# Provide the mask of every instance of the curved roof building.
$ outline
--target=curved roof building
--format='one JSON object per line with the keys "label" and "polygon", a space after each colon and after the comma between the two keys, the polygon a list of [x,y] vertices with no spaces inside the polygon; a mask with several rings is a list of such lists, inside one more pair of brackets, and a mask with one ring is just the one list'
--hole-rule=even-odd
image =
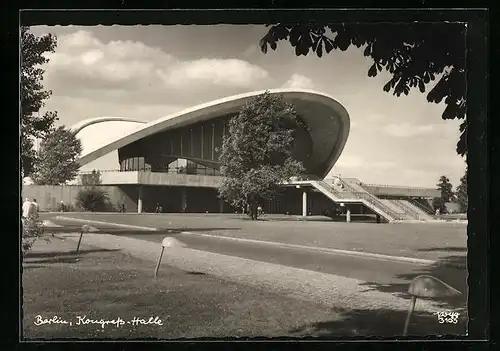
{"label": "curved roof building", "polygon": [[[147,123],[129,118],[115,117],[103,117],[85,120],[71,127],[82,141],[83,151],[79,161],[83,169],[119,170],[124,172],[101,172],[101,184],[114,187],[108,189],[114,202],[126,207],[127,211],[134,210],[138,212],[232,212],[242,210],[233,208],[218,196],[221,178],[213,175],[220,175],[219,148],[229,130],[228,123],[247,102],[265,91],[257,91],[225,98],[196,106]],[[419,220],[425,217],[426,213],[417,213],[419,208],[390,202],[393,197],[423,197],[434,195],[436,189],[409,189],[369,186],[356,179],[343,178],[340,186],[319,180],[326,177],[342,153],[349,134],[350,120],[346,109],[331,97],[317,91],[289,89],[270,90],[270,94],[278,94],[294,105],[301,122],[296,128],[293,156],[304,164],[307,179],[297,179],[284,185],[281,193],[265,204],[266,213],[312,214],[323,214],[332,212],[332,202],[359,214],[376,216],[377,222],[381,218],[390,221],[412,218]],[[95,163],[108,160],[108,155],[113,156],[105,166],[95,167]],[[374,191],[380,196],[389,196],[389,200],[380,200],[368,191]],[[84,183],[83,174],[79,182]]]}
{"label": "curved roof building", "polygon": [[[218,148],[222,143],[223,137],[228,131],[228,121],[252,98],[265,92],[258,91],[225,98],[196,106],[147,123],[127,118],[113,117],[90,118],[71,127],[82,141],[83,151],[78,163],[84,166],[114,151],[118,151],[118,163],[107,168],[133,171],[142,170],[161,172],[175,159],[186,159],[201,165],[218,170],[220,166],[218,159]],[[349,115],[343,106],[333,98],[316,91],[291,89],[270,90],[270,94],[280,94],[295,106],[297,113],[309,129],[298,132],[294,153],[295,158],[303,162],[308,174],[323,178],[327,175],[341,154],[348,137],[350,125]]]}

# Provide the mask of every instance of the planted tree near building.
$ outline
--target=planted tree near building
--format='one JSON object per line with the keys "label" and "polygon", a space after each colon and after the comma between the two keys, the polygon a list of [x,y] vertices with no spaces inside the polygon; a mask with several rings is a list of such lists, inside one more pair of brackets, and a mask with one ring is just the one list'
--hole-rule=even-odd
{"label": "planted tree near building", "polygon": [[468,209],[468,203],[467,182],[468,172],[466,168],[465,174],[460,179],[460,183],[457,187],[456,192],[456,201],[459,206],[460,206],[460,210],[462,213],[466,213]]}
{"label": "planted tree near building", "polygon": [[[322,57],[324,52],[329,53],[335,49],[346,50],[352,45],[363,49],[363,54],[374,61],[368,71],[368,76],[373,77],[383,70],[387,71],[392,77],[383,87],[384,91],[391,92],[398,97],[402,94],[408,95],[411,89],[418,88],[422,94],[431,86],[427,96],[427,102],[440,103],[444,100],[446,107],[442,115],[442,119],[460,119],[465,121],[459,126],[461,134],[457,146],[457,153],[463,156],[467,153],[466,135],[467,127],[465,120],[466,112],[466,93],[465,84],[466,80],[465,37],[466,27],[464,23],[446,23],[396,23],[376,24],[340,23],[323,25],[313,24],[289,24],[283,23],[270,26],[268,33],[259,41],[262,52],[266,53],[269,45],[274,51],[281,40],[289,41],[294,48],[297,56],[306,55],[310,52],[316,53],[318,57]],[[438,83],[433,83],[439,77]]]}
{"label": "planted tree near building", "polygon": [[35,183],[41,185],[60,185],[72,180],[77,176],[80,167],[77,160],[82,151],[82,147],[81,142],[72,131],[67,129],[63,125],[49,134],[42,142],[38,154],[38,158],[33,177]]}
{"label": "planted tree near building", "polygon": [[49,111],[42,114],[39,113],[40,109],[45,106],[45,102],[50,96],[52,91],[44,90],[42,82],[45,70],[40,67],[49,61],[44,54],[54,52],[57,44],[56,37],[49,34],[41,37],[36,36],[30,32],[29,27],[21,27],[20,80],[21,124],[21,164],[23,176],[30,176],[33,171],[33,166],[36,159],[36,153],[34,149],[34,142],[35,138],[43,138],[53,130],[54,121],[57,120],[57,113]]}
{"label": "planted tree near building", "polygon": [[98,212],[104,212],[110,210],[111,205],[108,193],[102,189],[95,186],[88,186],[78,191],[76,198],[76,204],[79,209],[83,211]]}
{"label": "planted tree near building", "polygon": [[300,175],[304,169],[302,163],[292,157],[296,128],[306,128],[297,116],[294,107],[280,96],[267,92],[251,99],[241,110],[238,115],[232,118],[229,123],[229,132],[224,138],[220,155],[222,183],[219,189],[219,196],[236,208],[244,208],[249,207],[252,220],[257,219],[257,210],[259,203],[269,199],[277,193],[280,185],[292,177]]}
{"label": "planted tree near building", "polygon": [[83,174],[81,176],[81,181],[82,185],[86,186],[99,185],[102,183],[101,179],[101,175],[100,171],[94,169],[91,173]]}
{"label": "planted tree near building", "polygon": [[441,196],[434,199],[433,204],[434,210],[440,209],[440,213],[446,213],[446,203],[452,202],[455,196],[453,191],[453,187],[450,182],[449,178],[443,175],[439,178],[439,182],[437,185],[439,191],[440,189]]}

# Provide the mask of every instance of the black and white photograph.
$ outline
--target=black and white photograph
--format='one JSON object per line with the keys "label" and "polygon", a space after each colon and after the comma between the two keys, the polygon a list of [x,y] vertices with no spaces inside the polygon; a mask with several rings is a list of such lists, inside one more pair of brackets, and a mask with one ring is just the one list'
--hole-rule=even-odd
{"label": "black and white photograph", "polygon": [[466,23],[454,22],[361,22],[245,24],[112,25],[24,25],[20,22],[20,135],[22,246],[22,339],[31,341],[52,340],[250,338],[344,338],[450,336],[468,336],[467,212],[468,208]]}

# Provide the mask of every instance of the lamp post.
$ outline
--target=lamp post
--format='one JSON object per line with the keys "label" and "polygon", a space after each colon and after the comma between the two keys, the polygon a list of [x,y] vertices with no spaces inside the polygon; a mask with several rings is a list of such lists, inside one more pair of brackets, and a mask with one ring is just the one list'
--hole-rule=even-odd
{"label": "lamp post", "polygon": [[158,259],[157,264],[155,268],[154,275],[155,279],[158,275],[158,273],[162,258],[165,248],[172,248],[176,247],[179,248],[186,247],[186,244],[174,238],[170,237],[165,237],[162,241],[161,245],[162,245],[161,251],[159,256]]}
{"label": "lamp post", "polygon": [[95,232],[99,231],[98,230],[98,229],[92,226],[86,224],[82,226],[79,239],[76,250],[77,254],[78,253],[83,236],[84,233]]}
{"label": "lamp post", "polygon": [[418,297],[431,298],[436,298],[453,297],[461,295],[461,292],[440,280],[432,276],[426,275],[419,275],[412,280],[409,285],[408,292],[411,296],[410,306],[404,327],[403,336],[407,335],[410,319],[415,307],[416,301]]}

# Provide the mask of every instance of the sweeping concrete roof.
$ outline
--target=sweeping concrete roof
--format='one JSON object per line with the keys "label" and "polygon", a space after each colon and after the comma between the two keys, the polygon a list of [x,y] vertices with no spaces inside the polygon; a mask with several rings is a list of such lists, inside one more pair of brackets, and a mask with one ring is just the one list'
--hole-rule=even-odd
{"label": "sweeping concrete roof", "polygon": [[[209,120],[233,113],[237,114],[244,105],[251,99],[266,91],[257,91],[224,98],[195,106],[150,122],[145,122],[133,119],[121,117],[103,117],[88,119],[75,124],[72,128],[82,141],[83,151],[79,161],[82,166],[136,141],[160,132],[175,129],[199,122]],[[279,94],[294,105],[297,112],[308,126],[313,143],[313,150],[312,159],[321,164],[324,171],[323,177],[326,176],[340,156],[348,137],[350,126],[349,116],[345,108],[333,98],[320,92],[310,90],[290,89],[274,89],[268,91],[272,94]]]}

